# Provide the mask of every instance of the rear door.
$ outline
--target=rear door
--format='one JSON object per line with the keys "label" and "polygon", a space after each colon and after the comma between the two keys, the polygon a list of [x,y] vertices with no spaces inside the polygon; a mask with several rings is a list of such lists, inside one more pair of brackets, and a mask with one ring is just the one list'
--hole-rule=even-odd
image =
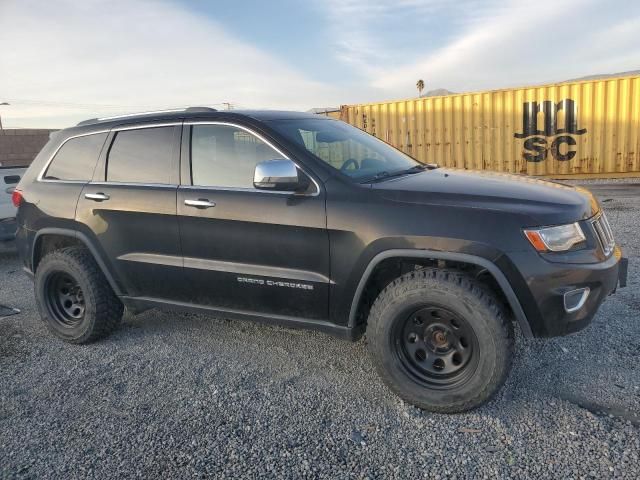
{"label": "rear door", "polygon": [[93,180],[85,186],[78,201],[77,218],[102,251],[104,258],[111,264],[121,288],[128,296],[167,300],[179,299],[182,276],[182,260],[176,210],[176,199],[181,129],[181,123],[147,124],[114,128],[111,132],[99,161]]}
{"label": "rear door", "polygon": [[312,193],[299,196],[290,192],[269,192],[253,189],[254,166],[261,161],[286,158],[282,151],[252,130],[241,125],[217,122],[184,125],[182,183],[178,191],[177,205],[188,295],[191,303],[252,314],[281,315],[306,319],[326,319],[328,314],[329,252],[324,193],[317,181]]}

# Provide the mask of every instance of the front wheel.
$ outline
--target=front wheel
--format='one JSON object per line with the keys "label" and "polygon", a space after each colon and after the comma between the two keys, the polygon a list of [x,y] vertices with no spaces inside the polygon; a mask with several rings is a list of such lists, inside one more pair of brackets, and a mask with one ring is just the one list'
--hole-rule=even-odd
{"label": "front wheel", "polygon": [[431,411],[451,413],[470,410],[489,400],[503,384],[510,370],[513,346],[513,327],[503,307],[491,292],[473,278],[452,270],[424,269],[408,273],[395,280],[380,293],[370,312],[367,328],[367,337],[377,370],[385,383],[402,398],[418,407]]}

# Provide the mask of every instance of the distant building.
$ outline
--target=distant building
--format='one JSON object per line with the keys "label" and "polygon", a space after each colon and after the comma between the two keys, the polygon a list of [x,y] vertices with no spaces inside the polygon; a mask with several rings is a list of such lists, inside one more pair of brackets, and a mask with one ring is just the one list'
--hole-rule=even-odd
{"label": "distant building", "polygon": [[28,166],[47,142],[51,133],[56,130],[46,129],[2,129],[0,132],[0,166]]}
{"label": "distant building", "polygon": [[456,94],[457,93],[444,88],[438,88],[436,89],[430,90],[421,96],[423,97],[444,96]]}

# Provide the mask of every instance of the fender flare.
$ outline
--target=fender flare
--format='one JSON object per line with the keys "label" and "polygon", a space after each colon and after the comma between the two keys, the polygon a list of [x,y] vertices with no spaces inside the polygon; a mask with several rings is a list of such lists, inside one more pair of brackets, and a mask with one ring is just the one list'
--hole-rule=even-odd
{"label": "fender flare", "polygon": [[519,301],[508,280],[499,268],[491,261],[481,257],[464,253],[409,249],[391,249],[377,254],[368,264],[357,286],[352,302],[349,317],[348,326],[355,329],[356,314],[364,288],[371,274],[376,266],[385,259],[398,257],[409,258],[423,258],[455,261],[477,265],[489,271],[495,279],[502,290],[515,316],[524,337],[533,338],[531,327]]}
{"label": "fender flare", "polygon": [[113,290],[117,296],[124,295],[123,294],[111,272],[99,254],[97,250],[86,235],[76,230],[50,227],[51,228],[43,228],[37,231],[33,243],[34,247],[31,256],[31,266],[35,265],[36,246],[40,236],[47,235],[54,235],[71,237],[80,241],[88,249]]}

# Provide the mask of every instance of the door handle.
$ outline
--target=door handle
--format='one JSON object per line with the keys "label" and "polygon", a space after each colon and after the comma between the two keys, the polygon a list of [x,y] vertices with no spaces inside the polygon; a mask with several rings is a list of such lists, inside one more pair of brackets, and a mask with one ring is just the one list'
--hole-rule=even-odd
{"label": "door handle", "polygon": [[85,194],[85,198],[91,200],[101,202],[99,201],[104,201],[110,199],[109,195],[100,192],[96,193],[87,193]]}
{"label": "door handle", "polygon": [[187,206],[195,207],[197,208],[204,209],[208,208],[215,207],[215,203],[210,201],[207,199],[199,199],[195,200],[185,200],[184,203]]}

